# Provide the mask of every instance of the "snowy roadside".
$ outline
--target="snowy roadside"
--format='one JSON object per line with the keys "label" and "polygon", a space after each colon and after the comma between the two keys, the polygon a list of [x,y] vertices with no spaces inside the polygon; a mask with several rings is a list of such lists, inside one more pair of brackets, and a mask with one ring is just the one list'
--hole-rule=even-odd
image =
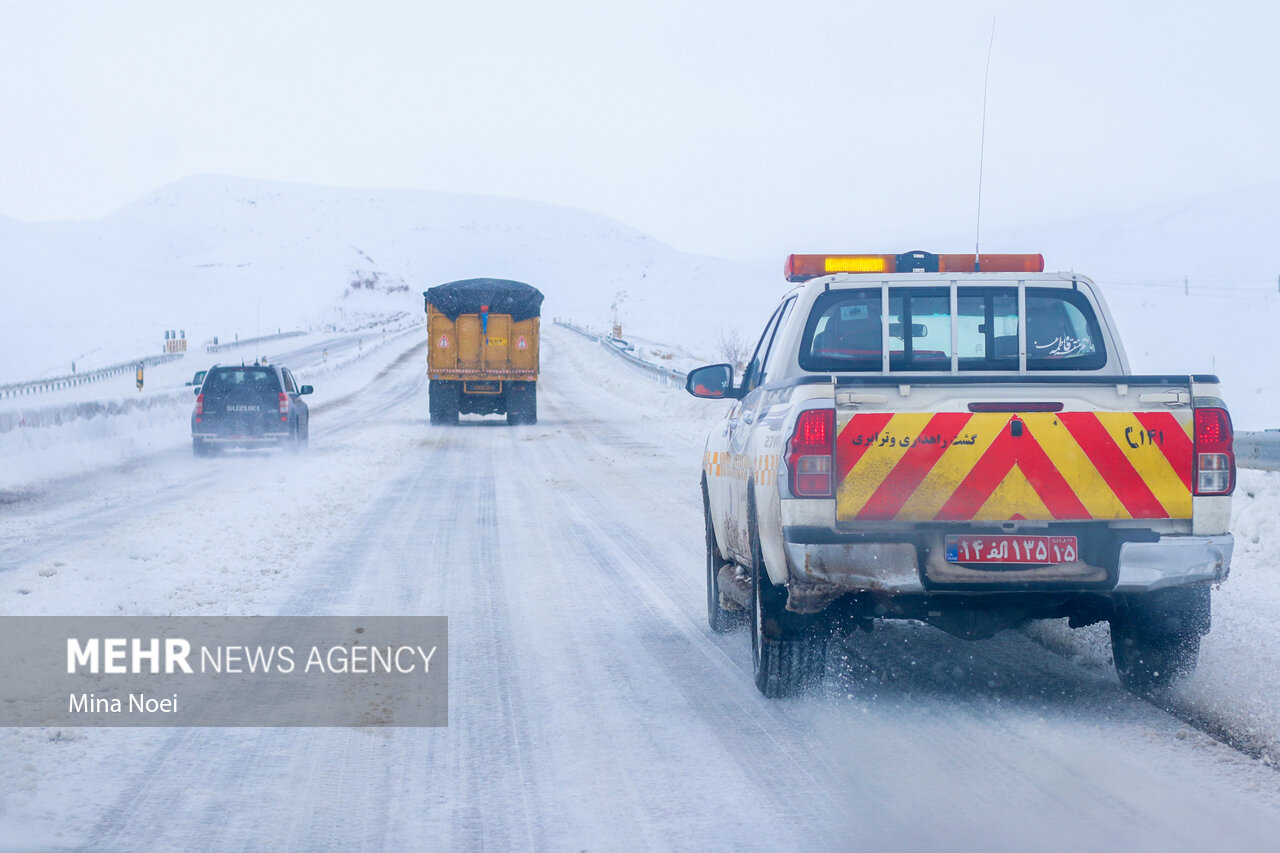
{"label": "snowy roadside", "polygon": [[[55,414],[66,413],[65,421],[41,427],[22,427],[0,433],[0,453],[7,461],[0,473],[0,494],[22,494],[51,479],[83,475],[108,466],[129,464],[140,458],[177,449],[190,443],[189,419],[193,396],[191,387],[181,386],[175,389],[158,390],[142,395],[145,405],[126,406],[134,397],[115,397],[80,403],[56,401],[49,409]],[[315,394],[307,400],[309,406],[322,405],[364,386],[376,373],[417,342],[418,325],[404,331],[371,338],[368,344],[324,362],[294,370],[300,380],[317,385]],[[190,364],[183,366],[181,361],[176,363],[181,371],[165,380],[177,384],[181,375],[189,379]],[[320,347],[326,336],[314,336],[314,340],[298,338],[286,343],[307,342]],[[77,417],[75,408],[87,405],[97,416]]]}
{"label": "snowy roadside", "polygon": [[[1203,640],[1196,673],[1178,685],[1165,701],[1180,716],[1197,719],[1228,735],[1232,740],[1272,765],[1280,765],[1280,473],[1241,469],[1234,498],[1232,532],[1236,540],[1231,575],[1212,592],[1212,630]],[[1023,630],[1055,651],[1073,658],[1083,667],[1109,670],[1112,666],[1109,631],[1105,623],[1071,631],[1064,620],[1034,624]]]}

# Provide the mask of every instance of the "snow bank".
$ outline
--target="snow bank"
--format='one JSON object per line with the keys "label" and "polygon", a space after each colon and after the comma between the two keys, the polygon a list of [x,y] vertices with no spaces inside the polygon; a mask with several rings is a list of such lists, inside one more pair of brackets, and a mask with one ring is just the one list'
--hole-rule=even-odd
{"label": "snow bank", "polygon": [[[103,467],[124,465],[189,447],[193,388],[184,387],[145,394],[47,406],[38,409],[0,410],[0,454],[7,462],[0,470],[0,493],[21,493],[40,489],[42,481],[85,475]],[[317,385],[315,393],[307,399],[308,405],[316,408],[366,385],[377,372],[420,341],[422,334],[421,324],[396,333],[370,337],[368,343],[319,363],[300,366],[294,372],[300,382]],[[5,423],[12,421],[16,426],[5,431]]]}

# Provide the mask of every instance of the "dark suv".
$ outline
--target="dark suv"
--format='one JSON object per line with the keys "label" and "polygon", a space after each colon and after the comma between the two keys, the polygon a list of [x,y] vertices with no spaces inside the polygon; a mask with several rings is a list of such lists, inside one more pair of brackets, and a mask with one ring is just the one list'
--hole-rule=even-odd
{"label": "dark suv", "polygon": [[196,402],[192,417],[193,453],[198,456],[210,455],[219,447],[248,447],[274,445],[296,449],[306,446],[308,438],[309,409],[300,397],[313,393],[310,385],[298,386],[289,370],[279,365],[254,364],[246,366],[215,366],[210,368],[201,386],[195,388]]}

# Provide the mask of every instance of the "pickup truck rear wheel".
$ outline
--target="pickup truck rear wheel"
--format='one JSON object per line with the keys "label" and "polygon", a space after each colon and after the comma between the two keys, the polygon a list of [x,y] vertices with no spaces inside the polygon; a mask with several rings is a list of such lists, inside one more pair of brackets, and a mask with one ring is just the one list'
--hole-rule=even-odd
{"label": "pickup truck rear wheel", "polygon": [[753,573],[751,604],[752,653],[754,680],[759,691],[767,697],[774,698],[795,695],[822,678],[825,669],[826,637],[797,624],[799,617],[786,611],[786,589],[772,584],[765,570],[762,551],[752,512],[752,529],[751,534]]}
{"label": "pickup truck rear wheel", "polygon": [[718,554],[706,487],[704,482],[703,493],[706,553],[706,584],[708,623],[714,633],[723,633],[741,625],[744,621],[745,613],[742,609],[729,610],[722,607],[719,580],[720,569],[729,563]]}
{"label": "pickup truck rear wheel", "polygon": [[1208,586],[1172,589],[1126,597],[1111,620],[1111,639],[1114,663],[1121,683],[1130,691],[1144,697],[1165,692],[1178,680],[1194,672],[1202,635],[1208,632],[1210,624],[1210,598]]}

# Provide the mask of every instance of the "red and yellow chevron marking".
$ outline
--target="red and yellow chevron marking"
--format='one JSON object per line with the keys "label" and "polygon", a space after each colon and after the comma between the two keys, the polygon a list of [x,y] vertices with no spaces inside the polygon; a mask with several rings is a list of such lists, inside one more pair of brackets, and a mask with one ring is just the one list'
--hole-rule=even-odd
{"label": "red and yellow chevron marking", "polygon": [[838,520],[951,521],[1072,520],[1191,517],[1192,416],[1188,413],[1153,412],[983,413],[860,413],[843,420],[837,442]]}

